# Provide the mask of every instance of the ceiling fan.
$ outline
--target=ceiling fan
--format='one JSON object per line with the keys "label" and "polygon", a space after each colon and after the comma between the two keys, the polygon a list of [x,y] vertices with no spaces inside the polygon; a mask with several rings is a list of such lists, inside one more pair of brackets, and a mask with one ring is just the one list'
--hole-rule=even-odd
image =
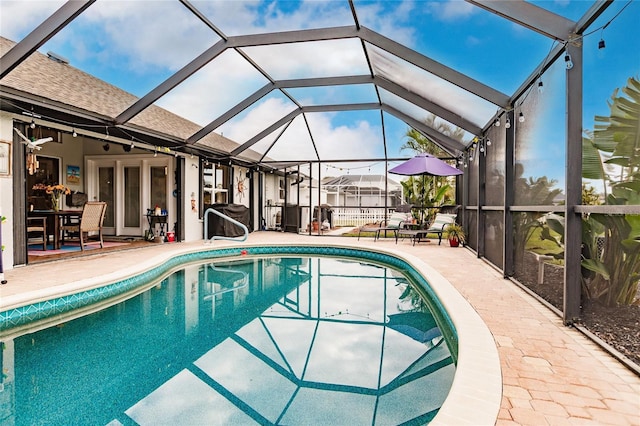
{"label": "ceiling fan", "polygon": [[49,137],[38,139],[36,139],[32,140],[26,137],[21,131],[14,127],[14,129],[23,140],[22,143],[26,145],[29,149],[33,150],[34,149],[40,150],[42,144],[53,141],[53,137]]}

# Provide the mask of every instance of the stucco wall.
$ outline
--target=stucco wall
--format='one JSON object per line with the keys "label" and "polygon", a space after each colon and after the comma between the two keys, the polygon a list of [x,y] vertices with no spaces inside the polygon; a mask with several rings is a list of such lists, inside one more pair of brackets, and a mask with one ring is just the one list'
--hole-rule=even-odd
{"label": "stucco wall", "polygon": [[[2,253],[2,260],[3,270],[8,270],[13,268],[13,227],[12,214],[13,210],[12,193],[12,175],[7,176],[0,176],[0,216],[4,216],[8,218],[2,226],[2,244],[6,247]],[[0,140],[4,142],[10,142],[11,146],[11,153],[13,153],[13,147],[12,142],[13,138],[12,119],[10,115],[0,112]],[[14,162],[10,161],[12,171]]]}
{"label": "stucco wall", "polygon": [[[199,186],[199,180],[200,172],[198,164],[198,158],[185,157],[185,164],[184,211],[185,230],[184,241],[194,241],[202,239],[203,235],[203,221],[200,217],[198,196]],[[195,200],[194,204],[196,208],[192,208],[192,199]]]}

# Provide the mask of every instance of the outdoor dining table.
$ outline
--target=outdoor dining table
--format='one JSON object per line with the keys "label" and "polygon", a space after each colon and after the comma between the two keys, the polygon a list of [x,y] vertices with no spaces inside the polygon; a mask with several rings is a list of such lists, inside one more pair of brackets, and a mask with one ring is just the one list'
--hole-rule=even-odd
{"label": "outdoor dining table", "polygon": [[[34,210],[29,212],[29,216],[47,217],[47,229],[53,229],[54,237],[53,245],[54,249],[60,249],[61,245],[61,227],[63,223],[67,223],[72,220],[75,219],[79,220],[82,214],[82,210],[60,210],[56,211],[52,210]],[[47,242],[49,236],[47,234]]]}

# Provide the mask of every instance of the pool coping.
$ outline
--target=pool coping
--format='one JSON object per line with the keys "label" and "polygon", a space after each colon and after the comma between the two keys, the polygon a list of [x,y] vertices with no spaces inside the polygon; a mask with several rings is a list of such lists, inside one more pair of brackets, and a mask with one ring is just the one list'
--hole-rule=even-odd
{"label": "pool coping", "polygon": [[[464,425],[495,424],[499,411],[502,398],[502,377],[498,352],[493,336],[479,315],[461,294],[436,270],[415,256],[391,248],[381,247],[372,248],[340,243],[323,244],[323,248],[331,248],[363,251],[392,256],[406,262],[424,277],[448,314],[456,330],[458,337],[458,361],[456,373],[449,394],[438,413],[429,424],[436,425]],[[263,244],[253,244],[249,243],[238,246],[215,246],[207,244],[184,247],[177,245],[174,250],[157,254],[134,266],[113,272],[102,276],[79,280],[49,288],[3,297],[0,303],[0,312],[5,312],[9,310],[94,289],[99,289],[165,265],[174,258],[185,255],[211,251],[235,249],[235,257],[243,251],[267,246]],[[308,247],[318,249],[317,245],[306,243],[270,243],[269,247],[282,247],[297,248]]]}

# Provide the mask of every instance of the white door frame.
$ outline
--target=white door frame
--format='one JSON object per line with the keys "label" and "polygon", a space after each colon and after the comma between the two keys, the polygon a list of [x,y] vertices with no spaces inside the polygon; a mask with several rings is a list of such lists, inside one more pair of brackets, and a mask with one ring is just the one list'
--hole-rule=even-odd
{"label": "white door frame", "polygon": [[[98,155],[85,157],[86,183],[86,189],[89,200],[98,200],[99,192],[98,171],[99,167],[114,167],[114,183],[113,181],[115,209],[114,228],[104,228],[104,233],[109,235],[128,235],[143,236],[145,231],[148,227],[148,222],[145,216],[147,208],[151,208],[150,173],[151,167],[165,167],[167,172],[166,195],[167,200],[173,199],[171,185],[172,187],[174,168],[172,158],[165,156],[155,157],[143,154],[131,154],[127,155]],[[136,228],[124,226],[124,185],[124,167],[140,167],[140,182],[140,227]],[[167,209],[168,213],[167,223],[173,223],[175,215],[175,203],[168,203]]]}

